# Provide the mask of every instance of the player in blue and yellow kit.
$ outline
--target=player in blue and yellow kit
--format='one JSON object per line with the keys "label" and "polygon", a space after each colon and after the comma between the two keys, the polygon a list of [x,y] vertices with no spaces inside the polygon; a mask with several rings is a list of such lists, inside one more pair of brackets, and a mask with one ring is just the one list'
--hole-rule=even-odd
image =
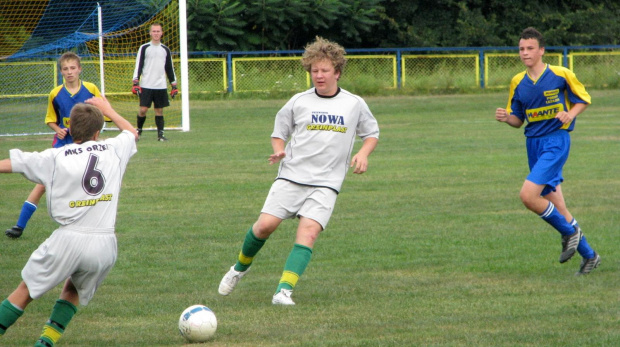
{"label": "player in blue and yellow kit", "polygon": [[520,197],[524,205],[556,229],[562,236],[562,252],[559,259],[560,263],[565,263],[577,252],[583,257],[578,274],[588,274],[600,264],[600,257],[589,245],[576,221],[566,207],[561,187],[563,181],[562,170],[569,155],[570,145],[570,133],[575,127],[576,118],[591,102],[591,98],[573,72],[563,67],[545,64],[542,60],[545,51],[543,35],[531,26],[522,32],[519,44],[519,55],[527,70],[513,77],[510,86],[509,102],[506,109],[498,108],[495,115],[497,121],[504,122],[518,129],[526,122],[525,130],[527,154],[530,171],[521,189]]}
{"label": "player in blue and yellow kit", "polygon": [[[65,83],[56,87],[49,93],[47,112],[45,119],[45,123],[55,132],[52,147],[57,148],[74,142],[69,132],[69,123],[70,112],[74,105],[85,101],[93,97],[99,97],[102,95],[96,85],[86,82],[80,80],[81,68],[80,56],[72,52],[67,52],[62,55],[58,61],[64,81]],[[45,192],[44,186],[37,184],[24,203],[18,220],[15,226],[5,231],[5,233],[8,237],[17,238],[21,236],[29,220],[37,209],[40,199]]]}

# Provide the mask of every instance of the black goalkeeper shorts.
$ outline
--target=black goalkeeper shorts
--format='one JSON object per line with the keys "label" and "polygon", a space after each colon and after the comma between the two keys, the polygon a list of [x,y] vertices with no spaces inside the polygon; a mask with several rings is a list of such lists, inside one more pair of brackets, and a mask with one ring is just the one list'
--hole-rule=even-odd
{"label": "black goalkeeper shorts", "polygon": [[142,88],[142,91],[140,95],[140,107],[146,107],[150,108],[153,103],[154,108],[162,108],[167,107],[170,105],[168,97],[167,89],[154,89]]}

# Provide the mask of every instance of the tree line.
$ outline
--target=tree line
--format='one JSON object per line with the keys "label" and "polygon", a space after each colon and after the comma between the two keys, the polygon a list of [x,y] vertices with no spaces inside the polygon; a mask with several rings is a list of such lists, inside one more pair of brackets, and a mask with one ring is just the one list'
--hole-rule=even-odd
{"label": "tree line", "polygon": [[335,41],[348,48],[439,47],[464,47],[517,46],[521,30],[532,25],[544,34],[548,46],[606,45],[617,45],[620,37],[620,2],[614,0],[598,1],[576,0],[335,0],[187,0],[188,41],[189,51],[242,51],[265,50],[300,50],[317,35]]}

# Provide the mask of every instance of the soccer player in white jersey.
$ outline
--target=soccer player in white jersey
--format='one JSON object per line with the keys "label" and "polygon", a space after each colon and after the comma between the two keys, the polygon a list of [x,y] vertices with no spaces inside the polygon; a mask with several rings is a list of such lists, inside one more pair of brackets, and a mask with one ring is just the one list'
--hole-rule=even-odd
{"label": "soccer player in white jersey", "polygon": [[563,181],[562,170],[568,158],[570,149],[570,133],[575,127],[577,117],[591,102],[590,96],[573,72],[563,67],[546,64],[542,61],[545,50],[543,35],[534,28],[529,27],[522,32],[519,43],[519,55],[527,70],[514,76],[511,82],[507,109],[497,108],[494,117],[498,120],[518,129],[526,122],[525,130],[527,155],[530,172],[523,183],[520,194],[522,202],[528,209],[537,214],[561,234],[562,242],[562,251],[559,259],[559,263],[565,263],[577,252],[583,257],[577,275],[588,274],[600,264],[601,258],[588,243],[577,222],[566,206],[561,186]]}
{"label": "soccer player in white jersey", "polygon": [[170,96],[174,98],[178,93],[176,77],[173,66],[171,50],[162,43],[163,31],[161,23],[153,23],[150,27],[149,33],[151,41],[142,45],[139,50],[136,59],[136,63],[133,78],[133,83],[132,92],[140,97],[140,102],[139,112],[137,118],[137,131],[140,136],[145,122],[148,109],[149,109],[153,103],[155,115],[155,122],[158,133],[158,141],[166,141],[164,134],[164,121],[163,108],[170,105],[167,95],[167,89],[166,76],[171,84]]}
{"label": "soccer player in white jersey", "polygon": [[[315,242],[320,233],[326,228],[347,171],[351,167],[356,174],[362,174],[368,170],[368,158],[378,143],[379,129],[377,121],[362,98],[340,88],[338,82],[346,62],[344,49],[336,43],[317,37],[316,41],[306,46],[301,65],[310,73],[314,87],[291,98],[276,115],[275,124],[271,139],[273,154],[268,158],[271,164],[280,163],[277,177],[270,190],[258,219],[247,232],[236,262],[222,279],[218,290],[221,295],[229,295],[240,280],[249,270],[254,258],[269,237],[284,219],[298,217],[299,221],[294,245],[284,266],[284,270],[272,300],[273,305],[295,305],[290,294],[309,262]],[[357,153],[351,158],[356,135],[364,141]]]}
{"label": "soccer player in white jersey", "polygon": [[[10,149],[10,159],[0,160],[0,173],[20,173],[30,180],[45,186],[47,193],[47,204],[50,216],[61,226],[33,252],[22,271],[22,281],[17,287],[0,305],[0,338],[13,323],[19,318],[30,303],[63,282],[64,286],[40,337],[34,345],[41,347],[53,347],[64,332],[77,309],[78,304],[87,305],[102,282],[115,263],[117,256],[117,242],[115,234],[115,226],[121,181],[130,158],[136,153],[137,132],[128,121],[116,113],[105,98],[94,97],[72,107],[70,118],[71,126],[70,130],[74,143],[40,152],[23,152],[18,149]],[[116,137],[98,141],[104,121],[104,115],[108,116],[122,132]]]}

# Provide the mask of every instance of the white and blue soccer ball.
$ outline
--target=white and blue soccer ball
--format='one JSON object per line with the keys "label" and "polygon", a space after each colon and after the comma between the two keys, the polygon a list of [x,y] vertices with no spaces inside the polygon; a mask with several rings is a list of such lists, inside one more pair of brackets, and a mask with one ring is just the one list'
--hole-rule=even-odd
{"label": "white and blue soccer ball", "polygon": [[214,336],[217,328],[217,320],[215,315],[211,309],[203,305],[193,305],[184,310],[179,319],[179,325],[178,325],[180,333],[184,338],[190,342],[205,342]]}

